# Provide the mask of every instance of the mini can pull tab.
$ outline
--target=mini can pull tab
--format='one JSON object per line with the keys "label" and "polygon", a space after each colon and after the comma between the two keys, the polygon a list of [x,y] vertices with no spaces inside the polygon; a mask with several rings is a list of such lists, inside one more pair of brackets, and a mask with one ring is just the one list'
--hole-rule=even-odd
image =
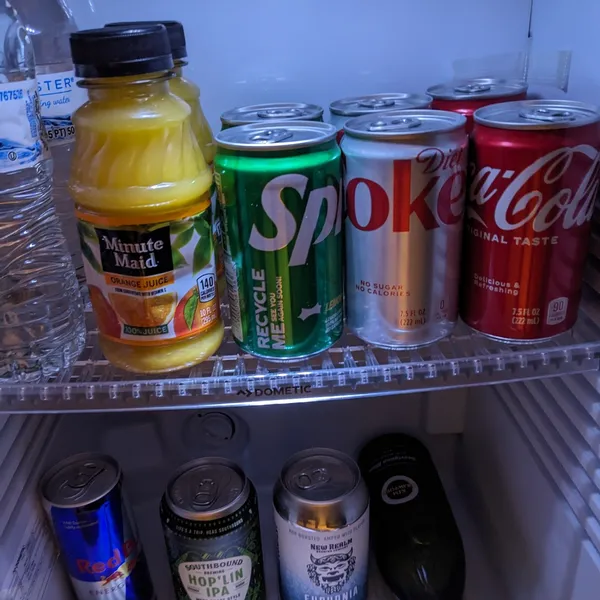
{"label": "mini can pull tab", "polygon": [[265,144],[278,143],[292,137],[292,132],[286,129],[277,129],[273,130],[267,129],[256,133],[250,136],[250,141]]}
{"label": "mini can pull tab", "polygon": [[295,478],[298,488],[304,490],[309,490],[317,488],[330,481],[330,477],[326,468],[317,468],[309,472],[304,471],[297,474]]}
{"label": "mini can pull tab", "polygon": [[301,118],[307,114],[307,112],[303,110],[294,108],[290,108],[280,109],[275,108],[258,111],[256,114],[259,118],[264,119],[283,119],[294,118],[296,119]]}
{"label": "mini can pull tab", "polygon": [[196,488],[192,502],[194,507],[206,508],[213,504],[218,494],[218,486],[212,478],[204,478],[196,484]]}
{"label": "mini can pull tab", "polygon": [[409,129],[413,129],[421,126],[421,120],[409,117],[403,117],[389,120],[378,120],[370,124],[368,130],[372,132],[383,132],[388,131],[392,132],[397,131],[401,131]]}
{"label": "mini can pull tab", "polygon": [[73,471],[61,485],[60,488],[64,499],[74,499],[84,494],[92,483],[105,469],[94,462],[88,462],[83,465],[78,467],[76,471]]}
{"label": "mini can pull tab", "polygon": [[489,84],[476,83],[467,84],[458,86],[454,88],[455,92],[465,94],[479,94],[487,92],[491,90],[492,86]]}
{"label": "mini can pull tab", "polygon": [[395,101],[390,99],[376,98],[369,98],[361,100],[358,104],[359,106],[371,109],[381,109],[395,106]]}
{"label": "mini can pull tab", "polygon": [[524,110],[519,113],[522,118],[530,120],[540,121],[553,123],[558,122],[575,121],[576,117],[571,111],[558,109],[536,108],[528,110]]}

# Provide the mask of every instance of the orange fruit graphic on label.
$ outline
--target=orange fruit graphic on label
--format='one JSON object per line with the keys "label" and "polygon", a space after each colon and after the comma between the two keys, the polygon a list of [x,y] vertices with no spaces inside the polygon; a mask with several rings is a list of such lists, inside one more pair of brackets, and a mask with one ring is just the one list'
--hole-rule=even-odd
{"label": "orange fruit graphic on label", "polygon": [[149,298],[142,298],[125,294],[115,293],[109,293],[109,299],[120,320],[126,324],[135,327],[155,327],[169,323],[173,318],[177,304],[177,294],[173,292]]}
{"label": "orange fruit graphic on label", "polygon": [[207,312],[214,304],[218,309],[218,305],[213,301],[205,303],[200,302],[198,293],[198,289],[195,287],[188,291],[178,304],[175,313],[174,322],[175,334],[178,335],[188,334],[192,331],[200,330],[204,329],[211,324],[211,321],[216,321],[218,316],[218,311],[214,313],[214,319],[211,318],[207,319]]}
{"label": "orange fruit graphic on label", "polygon": [[117,315],[100,289],[95,285],[88,286],[90,299],[97,321],[99,330],[106,335],[118,338],[121,336],[121,326]]}

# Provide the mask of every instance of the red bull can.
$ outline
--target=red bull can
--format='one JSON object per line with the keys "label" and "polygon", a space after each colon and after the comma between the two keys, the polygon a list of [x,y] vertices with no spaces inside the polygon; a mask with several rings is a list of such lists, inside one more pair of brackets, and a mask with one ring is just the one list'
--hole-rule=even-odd
{"label": "red bull can", "polygon": [[122,493],[122,472],[117,462],[108,455],[85,453],[70,457],[58,463],[43,476],[40,484],[42,499],[76,595],[79,600],[87,600],[98,597],[107,600],[156,600],[145,557],[136,530],[131,511]]}
{"label": "red bull can", "polygon": [[341,147],[346,159],[344,182],[347,215],[345,223],[347,325],[357,336],[369,343],[387,348],[414,347],[430,343],[449,335],[457,320],[460,259],[466,184],[467,137],[464,116],[451,112],[422,109],[381,113],[347,121]]}

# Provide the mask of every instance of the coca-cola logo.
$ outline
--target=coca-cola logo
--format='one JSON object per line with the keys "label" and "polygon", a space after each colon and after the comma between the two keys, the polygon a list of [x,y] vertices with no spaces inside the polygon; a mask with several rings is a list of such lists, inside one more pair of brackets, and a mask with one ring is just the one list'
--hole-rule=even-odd
{"label": "coca-cola logo", "polygon": [[409,232],[412,216],[416,217],[424,229],[429,230],[446,225],[454,225],[462,220],[466,187],[466,154],[464,146],[450,151],[444,151],[438,148],[425,148],[412,160],[403,160],[393,161],[392,174],[392,199],[381,184],[368,178],[356,177],[349,180],[346,186],[346,198],[348,219],[356,229],[363,231],[375,231],[385,225],[391,215],[392,223],[392,230],[397,233]]}
{"label": "coca-cola logo", "polygon": [[491,208],[493,204],[493,222],[497,228],[507,231],[514,231],[529,223],[535,232],[544,232],[557,223],[566,229],[582,225],[591,219],[599,187],[600,171],[600,153],[591,146],[582,144],[574,147],[559,148],[537,159],[519,173],[512,170],[504,170],[484,165],[474,175],[471,186],[467,217],[476,221],[487,228],[490,224]]}

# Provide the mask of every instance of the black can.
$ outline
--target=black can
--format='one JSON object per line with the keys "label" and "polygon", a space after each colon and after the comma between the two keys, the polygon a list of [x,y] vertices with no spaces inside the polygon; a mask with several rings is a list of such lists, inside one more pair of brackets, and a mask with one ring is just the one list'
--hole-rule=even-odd
{"label": "black can", "polygon": [[264,600],[266,596],[264,578],[257,493],[252,483],[235,463],[223,458],[203,458],[184,464],[173,476],[162,499],[160,513],[177,600],[203,600],[207,599],[232,600]]}

